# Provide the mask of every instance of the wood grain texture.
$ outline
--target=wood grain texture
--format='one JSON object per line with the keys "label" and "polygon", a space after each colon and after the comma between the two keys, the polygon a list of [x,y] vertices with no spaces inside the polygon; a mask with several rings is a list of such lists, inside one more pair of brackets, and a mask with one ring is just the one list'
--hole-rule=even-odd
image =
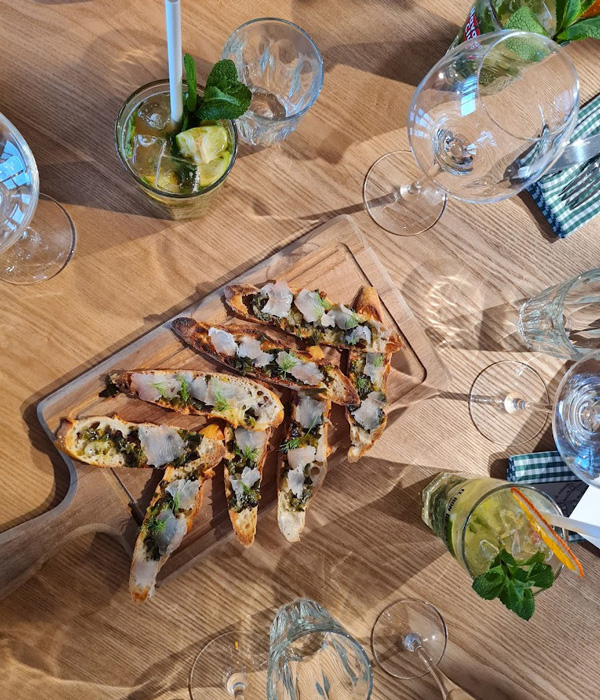
{"label": "wood grain texture", "polygon": [[[304,26],[322,50],[326,72],[323,93],[293,135],[280,147],[255,152],[243,147],[219,205],[201,222],[171,222],[155,218],[119,168],[111,137],[119,105],[138,85],[166,75],[161,0],[22,1],[0,0],[1,33],[0,109],[20,128],[39,162],[42,189],[65,204],[76,223],[80,241],[73,261],[57,278],[34,288],[3,287],[0,305],[1,351],[0,453],[5,473],[19,473],[19,482],[4,482],[0,519],[6,528],[45,511],[64,497],[69,483],[64,465],[36,422],[35,406],[39,399],[319,224],[341,213],[352,213],[452,373],[452,389],[398,417],[364,461],[332,471],[308,520],[302,542],[292,546],[280,541],[273,512],[268,514],[252,548],[245,552],[234,541],[223,544],[163,590],[155,606],[133,608],[127,592],[128,556],[114,538],[84,533],[46,563],[37,575],[0,604],[0,697],[27,698],[36,691],[51,699],[184,698],[191,659],[205,641],[237,622],[266,629],[274,608],[298,594],[318,599],[367,645],[370,628],[380,610],[398,596],[426,597],[442,610],[450,627],[450,644],[441,669],[476,697],[497,700],[579,700],[592,698],[600,680],[597,661],[600,564],[595,550],[576,545],[588,576],[581,582],[564,573],[554,589],[540,595],[536,616],[527,624],[470,592],[467,577],[420,522],[420,488],[440,468],[501,476],[509,453],[551,447],[550,434],[527,446],[505,449],[489,443],[472,428],[464,399],[477,372],[494,360],[509,357],[531,361],[554,389],[565,368],[561,361],[525,352],[511,324],[518,301],[547,286],[595,265],[600,261],[600,219],[593,220],[565,241],[556,241],[526,195],[483,207],[452,202],[440,223],[422,238],[402,239],[385,235],[362,211],[362,181],[370,164],[385,152],[406,146],[405,115],[415,85],[446,49],[467,14],[469,1],[301,0],[184,3],[184,47],[198,58],[200,77],[205,77],[230,32],[248,18],[276,14]],[[588,41],[567,47],[580,74],[584,100],[598,92],[599,42]],[[375,670],[375,698],[433,698],[436,692],[427,680],[397,683]]]}

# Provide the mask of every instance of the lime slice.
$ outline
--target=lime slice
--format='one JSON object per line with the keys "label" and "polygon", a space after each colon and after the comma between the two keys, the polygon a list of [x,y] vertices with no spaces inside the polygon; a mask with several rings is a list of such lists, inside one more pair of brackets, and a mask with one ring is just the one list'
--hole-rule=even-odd
{"label": "lime slice", "polygon": [[228,134],[225,127],[221,125],[211,125],[192,128],[177,134],[176,138],[177,144],[183,156],[191,158],[198,164],[207,164],[216,159],[228,147]]}
{"label": "lime slice", "polygon": [[201,187],[207,187],[213,184],[223,176],[229,165],[232,154],[228,151],[224,151],[216,158],[205,164],[198,164],[199,178],[199,183]]}

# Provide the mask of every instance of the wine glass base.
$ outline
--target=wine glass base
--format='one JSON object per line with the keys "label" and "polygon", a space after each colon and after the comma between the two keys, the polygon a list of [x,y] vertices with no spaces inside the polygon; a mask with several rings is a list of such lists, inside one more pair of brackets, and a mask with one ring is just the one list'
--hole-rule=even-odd
{"label": "wine glass base", "polygon": [[239,697],[249,700],[264,700],[266,687],[268,652],[268,637],[264,635],[248,633],[241,630],[235,630],[216,637],[206,644],[194,660],[190,673],[189,684],[191,700],[224,700]]}
{"label": "wine glass base", "polygon": [[550,401],[546,384],[538,372],[525,363],[509,360],[496,362],[483,370],[476,378],[472,386],[469,398],[469,408],[472,421],[479,432],[493,443],[503,445],[517,445],[531,441],[541,433],[548,421],[549,413],[538,409],[513,409],[513,399],[519,399],[527,402],[549,404]]}
{"label": "wine glass base", "polygon": [[445,652],[448,635],[445,621],[437,609],[431,604],[423,600],[403,599],[393,603],[381,612],[374,625],[372,632],[372,646],[374,657],[380,667],[391,676],[404,680],[419,678],[430,672],[414,649],[417,643],[421,645],[433,665],[439,664]]}
{"label": "wine glass base", "polygon": [[29,225],[19,239],[14,242],[8,249],[0,254],[0,280],[14,284],[22,285],[40,283],[53,277],[63,269],[70,260],[74,252],[76,243],[76,232],[74,224],[69,214],[57,201],[47,195],[40,193],[37,208]]}
{"label": "wine glass base", "polygon": [[[446,207],[447,196],[428,181],[423,179],[423,173],[417,165],[411,152],[407,150],[399,150],[387,154],[378,159],[368,171],[363,188],[365,205],[370,216],[380,227],[395,235],[406,236],[417,235],[431,229],[440,218]],[[422,184],[416,191],[411,185],[418,181]]]}

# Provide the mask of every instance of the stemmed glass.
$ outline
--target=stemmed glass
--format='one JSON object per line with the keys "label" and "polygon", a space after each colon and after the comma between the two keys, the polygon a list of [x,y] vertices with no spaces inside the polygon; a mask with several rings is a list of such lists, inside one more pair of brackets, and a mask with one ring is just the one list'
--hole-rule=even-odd
{"label": "stemmed glass", "polygon": [[20,133],[8,119],[0,113],[0,279],[15,284],[30,284],[47,280],[61,271],[71,258],[75,247],[75,228],[69,215],[60,204],[50,197],[39,192],[39,180],[37,167],[32,152]]}
{"label": "stemmed glass", "polygon": [[576,123],[579,106],[579,83],[573,63],[565,51],[546,36],[513,30],[494,32],[466,41],[448,52],[431,70],[415,90],[408,112],[408,135],[411,151],[396,151],[383,156],[372,165],[365,180],[363,193],[367,210],[375,222],[389,232],[399,235],[416,235],[431,228],[444,212],[448,195],[473,204],[496,202],[514,195],[536,181],[559,156],[568,143]]}
{"label": "stemmed glass", "polygon": [[375,659],[380,667],[391,676],[404,680],[417,679],[430,673],[437,685],[444,700],[474,700],[471,696],[446,677],[437,667],[444,655],[448,638],[447,628],[443,617],[433,605],[423,600],[404,599],[393,603],[382,611],[376,621],[372,631],[372,646]]}
{"label": "stemmed glass", "polygon": [[559,384],[553,405],[550,401],[546,387],[540,376],[530,367],[520,362],[502,361],[488,367],[475,379],[470,396],[470,410],[473,421],[481,433],[493,442],[507,445],[506,436],[510,435],[514,445],[516,439],[531,438],[532,433],[542,429],[551,413],[554,439],[558,450],[568,467],[581,479],[589,484],[600,487],[600,351],[584,357],[571,367]]}

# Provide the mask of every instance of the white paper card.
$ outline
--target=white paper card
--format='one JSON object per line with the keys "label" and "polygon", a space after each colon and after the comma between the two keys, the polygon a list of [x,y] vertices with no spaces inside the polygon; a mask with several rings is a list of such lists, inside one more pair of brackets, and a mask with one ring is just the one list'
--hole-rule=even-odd
{"label": "white paper card", "polygon": [[[580,501],[571,514],[571,518],[576,520],[600,526],[600,487],[589,486]],[[583,536],[585,539],[600,549],[600,538],[594,538],[584,535]]]}

